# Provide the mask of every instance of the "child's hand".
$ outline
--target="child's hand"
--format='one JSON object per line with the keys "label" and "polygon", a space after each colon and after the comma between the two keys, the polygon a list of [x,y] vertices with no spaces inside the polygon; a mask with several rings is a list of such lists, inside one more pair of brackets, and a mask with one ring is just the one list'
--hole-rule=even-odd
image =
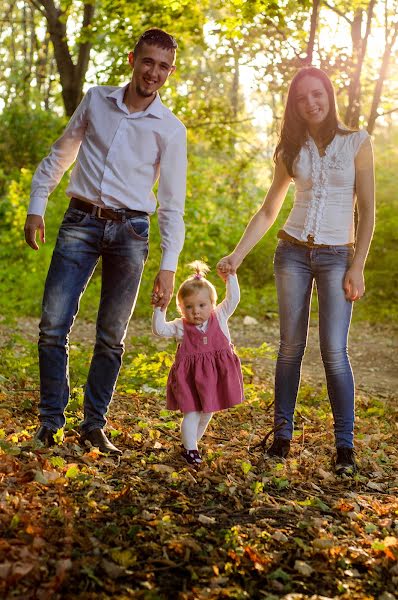
{"label": "child's hand", "polygon": [[221,278],[225,281],[229,274],[234,275],[237,269],[240,265],[241,261],[238,260],[234,253],[233,253],[225,257],[220,260],[217,265],[217,272]]}
{"label": "child's hand", "polygon": [[226,282],[228,278],[229,273],[225,273],[217,268],[217,273],[224,282]]}

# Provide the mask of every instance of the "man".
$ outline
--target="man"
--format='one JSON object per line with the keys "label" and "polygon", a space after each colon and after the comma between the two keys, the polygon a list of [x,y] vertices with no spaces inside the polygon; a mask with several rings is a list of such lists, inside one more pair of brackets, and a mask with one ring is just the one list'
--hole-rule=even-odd
{"label": "man", "polygon": [[71,164],[76,160],[67,190],[71,200],[59,232],[45,286],[39,337],[39,358],[41,389],[39,408],[41,425],[34,437],[48,447],[54,444],[53,434],[65,424],[64,411],[69,400],[68,347],[69,334],[78,311],[80,298],[98,262],[102,257],[102,288],[97,320],[96,343],[85,389],[83,422],[81,426],[81,441],[89,441],[103,452],[122,454],[105,436],[106,413],[113,394],[121,364],[127,327],[135,304],[148,249],[149,217],[156,209],[156,199],[151,189],[158,178],[158,217],[161,236],[162,260],[153,288],[152,304],[165,310],[173,293],[175,272],[185,233],[183,220],[186,176],[186,131],[182,123],[163,105],[157,92],[175,70],[176,41],[165,31],[155,28],[143,34],[128,57],[132,72],[131,82],[123,88],[100,86],[90,89],[72,117],[62,136],[54,143],[49,155],[39,164],[32,181],[31,198],[25,225],[25,240],[37,251],[36,232],[43,244],[45,240],[44,213],[48,197]]}

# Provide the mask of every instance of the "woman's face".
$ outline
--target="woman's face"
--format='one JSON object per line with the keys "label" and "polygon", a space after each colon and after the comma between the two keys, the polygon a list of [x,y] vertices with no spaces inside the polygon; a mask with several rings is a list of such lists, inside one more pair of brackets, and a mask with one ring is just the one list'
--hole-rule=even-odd
{"label": "woman's face", "polygon": [[310,132],[316,132],[329,113],[330,105],[327,92],[321,80],[316,77],[310,75],[306,75],[297,83],[296,90],[296,96],[297,110],[299,115],[305,122]]}

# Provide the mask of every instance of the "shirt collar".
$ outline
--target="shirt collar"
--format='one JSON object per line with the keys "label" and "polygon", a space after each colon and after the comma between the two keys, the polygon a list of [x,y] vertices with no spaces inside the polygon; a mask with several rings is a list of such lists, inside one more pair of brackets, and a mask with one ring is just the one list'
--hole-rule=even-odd
{"label": "shirt collar", "polygon": [[[163,116],[163,104],[158,93],[157,92],[154,99],[148,107],[144,111],[140,112],[140,116],[144,116],[151,115],[162,120]],[[134,115],[134,113],[129,113],[126,106],[123,101],[124,95],[129,83],[124,86],[119,88],[110,93],[105,97],[115,99],[117,106],[124,112],[128,114]]]}

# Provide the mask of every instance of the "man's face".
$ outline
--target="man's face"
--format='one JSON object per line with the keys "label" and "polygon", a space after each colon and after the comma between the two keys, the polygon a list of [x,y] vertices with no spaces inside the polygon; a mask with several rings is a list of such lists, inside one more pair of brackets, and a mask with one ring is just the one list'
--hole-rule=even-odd
{"label": "man's face", "polygon": [[144,43],[135,55],[131,52],[129,55],[129,63],[133,68],[132,83],[137,94],[142,97],[149,97],[155,94],[165,83],[169,75],[175,71],[175,66],[173,65],[175,54],[174,50],[161,48],[155,45],[151,45]]}

